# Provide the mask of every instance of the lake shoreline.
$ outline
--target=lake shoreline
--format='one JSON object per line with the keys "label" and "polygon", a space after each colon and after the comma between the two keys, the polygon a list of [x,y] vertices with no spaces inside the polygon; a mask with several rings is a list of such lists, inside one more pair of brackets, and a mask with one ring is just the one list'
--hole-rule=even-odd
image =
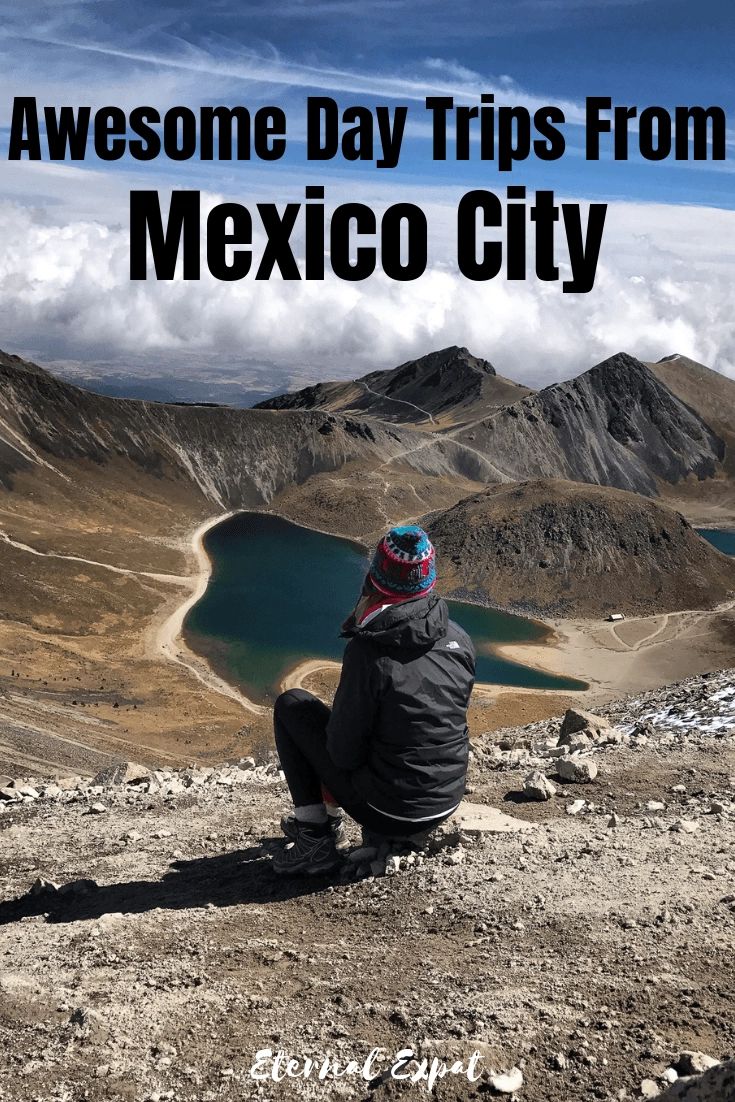
{"label": "lake shoreline", "polygon": [[[361,552],[369,553],[369,543],[351,537],[310,527],[269,509],[234,509],[204,520],[184,538],[188,549],[194,556],[198,568],[191,578],[191,589],[184,601],[173,610],[155,632],[154,647],[166,660],[173,661],[189,670],[209,688],[236,701],[248,712],[262,715],[268,711],[272,703],[259,703],[248,690],[247,686],[229,673],[203,645],[196,646],[184,627],[186,616],[206,592],[212,572],[212,564],[204,546],[207,533],[231,518],[249,515],[273,517],[284,521],[295,527],[345,542]],[[589,689],[568,686],[543,688],[486,681],[477,681],[477,691],[527,694],[565,692],[579,698]],[[279,689],[296,687],[314,668],[325,669],[340,665],[330,658],[302,658],[284,671],[279,683]],[[533,642],[540,649],[553,648],[556,636],[554,629],[542,620],[526,616],[522,618],[539,631],[539,638]],[[470,599],[463,599],[463,604],[497,613],[503,611]],[[512,659],[517,664],[538,672],[554,672],[538,663],[518,662]],[[483,648],[491,656],[501,658],[500,645],[490,644]],[[446,599],[455,599],[450,593]]]}
{"label": "lake shoreline", "polygon": [[578,619],[552,621],[551,626],[557,636],[557,644],[553,649],[532,644],[501,644],[499,648],[508,659],[547,668],[550,673],[579,676],[589,683],[587,701],[592,705],[602,705],[614,699],[664,687],[693,676],[732,666],[732,640],[735,635],[735,599],[710,610],[687,610],[644,617],[632,617],[618,623]]}
{"label": "lake shoreline", "polygon": [[167,660],[183,666],[210,689],[237,702],[248,712],[260,715],[264,714],[266,709],[250,699],[227,679],[219,675],[207,658],[189,647],[184,625],[187,614],[205,594],[211,578],[212,564],[204,546],[204,539],[209,531],[242,511],[232,510],[212,517],[201,523],[184,538],[187,549],[193,554],[197,568],[196,572],[190,576],[190,592],[183,602],[177,606],[158,627],[155,632],[153,645],[156,652]]}
{"label": "lake shoreline", "polygon": [[[200,643],[194,644],[195,635],[185,629],[185,617],[204,595],[211,578],[212,564],[204,546],[207,533],[235,516],[248,514],[273,517],[301,529],[340,540],[369,555],[370,547],[366,542],[334,532],[309,527],[273,510],[237,509],[209,518],[189,533],[187,543],[196,560],[198,570],[192,577],[192,588],[185,601],[169,614],[156,633],[156,649],[168,659],[186,667],[210,688],[237,701],[247,711],[262,715],[273,705],[252,699],[247,686],[236,678]],[[477,692],[527,695],[563,693],[579,699],[590,689],[565,686],[553,687],[518,686],[486,681],[475,684]],[[333,659],[308,657],[300,659],[285,670],[279,682],[279,689],[298,687],[303,679],[315,669],[341,668]],[[524,615],[523,620],[533,625],[540,635],[533,645],[542,650],[553,649],[557,640],[556,630],[545,621]],[[462,603],[476,608],[516,615],[475,600],[463,598]],[[535,671],[558,676],[548,665],[521,663],[512,657],[514,664],[525,666]],[[502,658],[501,643],[481,646],[483,652]],[[447,595],[447,600],[454,600],[453,595]]]}
{"label": "lake shoreline", "polygon": [[[697,610],[658,616],[631,618],[619,626],[602,620],[558,619],[551,622],[524,616],[544,633],[535,641],[488,644],[487,649],[498,657],[553,676],[575,678],[586,683],[586,688],[537,688],[478,681],[475,691],[479,697],[527,698],[532,695],[565,695],[589,704],[601,704],[609,700],[664,685],[688,675],[696,667],[704,671],[718,667],[715,658],[722,651],[722,665],[728,662],[728,649],[715,646],[718,631],[731,608],[725,607],[708,612]],[[206,592],[213,566],[203,544],[208,532],[233,516],[251,514],[274,517],[307,531],[343,540],[364,552],[370,549],[363,541],[303,525],[274,510],[233,510],[208,519],[190,533],[188,542],[199,569],[192,578],[192,587],[185,601],[170,614],[157,633],[157,647],[164,657],[187,667],[208,687],[239,702],[246,711],[263,716],[273,705],[251,699],[245,686],[234,678],[202,645],[194,647],[184,627],[185,617]],[[341,665],[330,658],[302,658],[286,669],[278,683],[279,690],[301,686],[308,677],[317,672],[336,674]],[[634,624],[641,639],[628,645],[618,634],[631,631]],[[481,608],[492,607],[464,598],[463,603]],[[690,643],[693,618],[697,628]],[[666,628],[672,622],[670,636]]]}

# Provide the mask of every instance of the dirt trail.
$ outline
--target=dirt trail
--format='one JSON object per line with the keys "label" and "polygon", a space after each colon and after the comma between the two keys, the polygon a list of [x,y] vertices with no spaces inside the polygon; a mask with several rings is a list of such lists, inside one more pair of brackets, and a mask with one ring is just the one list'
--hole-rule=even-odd
{"label": "dirt trail", "polygon": [[574,676],[588,682],[590,701],[610,699],[624,690],[633,693],[727,664],[731,651],[731,639],[735,633],[735,601],[727,601],[714,610],[688,610],[659,616],[630,618],[619,625],[590,620],[562,620],[550,622],[556,636],[552,647],[535,644],[501,644],[496,649],[503,657],[558,675]]}
{"label": "dirt trail", "polygon": [[436,424],[434,417],[428,411],[409,401],[393,398],[376,391],[370,387],[362,380],[357,380],[367,393],[371,394],[383,401],[388,401],[397,404],[403,405],[414,409],[423,415],[431,424]]}
{"label": "dirt trail", "polygon": [[176,585],[187,585],[189,580],[185,576],[135,570],[77,556],[51,551],[44,552],[24,543],[12,539],[7,533],[0,531],[0,540],[17,549],[38,557],[50,558],[79,563],[104,569],[117,574],[135,577],[142,577]]}

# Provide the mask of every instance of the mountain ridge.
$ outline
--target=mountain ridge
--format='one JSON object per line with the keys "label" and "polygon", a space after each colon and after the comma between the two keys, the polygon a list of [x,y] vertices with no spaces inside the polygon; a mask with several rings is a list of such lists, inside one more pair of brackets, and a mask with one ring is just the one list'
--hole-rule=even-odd
{"label": "mountain ridge", "polygon": [[[36,365],[2,354],[0,361],[0,482],[6,485],[13,472],[44,464],[64,476],[53,464],[86,460],[98,465],[114,459],[127,460],[153,477],[189,480],[203,497],[223,507],[247,507],[269,501],[280,487],[303,481],[318,471],[339,469],[349,462],[374,457],[377,463],[402,452],[420,451],[416,462],[436,474],[455,474],[455,467],[446,457],[447,449],[411,429],[316,411],[287,411],[280,415],[266,410],[244,410],[231,407],[180,405],[98,395],[60,380]],[[284,432],[283,417],[288,418],[289,430]],[[39,451],[50,459],[39,458]]]}
{"label": "mountain ridge", "polygon": [[450,346],[404,363],[393,369],[374,371],[349,382],[326,382],[261,401],[255,408],[274,409],[323,408],[333,412],[362,412],[383,420],[436,425],[451,414],[453,424],[460,416],[465,419],[516,400],[519,394],[531,393],[529,388],[499,376],[491,363],[474,355],[465,347]]}
{"label": "mountain ridge", "polygon": [[691,475],[701,480],[713,478],[726,453],[726,444],[699,415],[673,394],[644,363],[625,353],[618,353],[573,379],[552,385],[453,435],[458,442],[469,442],[494,460],[511,481],[556,477],[626,489],[652,496],[658,494],[661,481],[675,484]]}

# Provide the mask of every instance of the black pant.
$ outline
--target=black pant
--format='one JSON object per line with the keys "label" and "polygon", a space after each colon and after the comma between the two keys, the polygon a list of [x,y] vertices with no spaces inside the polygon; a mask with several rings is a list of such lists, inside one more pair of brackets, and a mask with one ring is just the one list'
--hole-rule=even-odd
{"label": "black pant", "polygon": [[350,773],[338,767],[331,759],[326,746],[326,727],[331,713],[327,705],[306,691],[294,688],[281,694],[276,701],[274,711],[275,740],[281,764],[295,807],[322,803],[322,784],[348,815],[370,831],[386,836],[409,835],[421,832],[440,823],[441,818],[428,823],[414,823],[393,819],[370,807],[355,787]]}

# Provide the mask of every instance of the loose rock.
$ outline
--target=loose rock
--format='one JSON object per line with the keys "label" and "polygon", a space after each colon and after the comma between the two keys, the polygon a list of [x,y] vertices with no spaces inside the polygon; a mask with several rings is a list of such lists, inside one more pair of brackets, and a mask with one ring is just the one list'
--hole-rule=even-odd
{"label": "loose rock", "polygon": [[559,776],[564,780],[573,783],[591,783],[596,777],[598,773],[598,767],[595,762],[587,758],[570,757],[565,759],[560,759],[557,766]]}
{"label": "loose rock", "polygon": [[593,731],[602,731],[611,728],[610,722],[603,717],[578,709],[568,709],[561,725],[560,741],[575,733],[589,729]]}
{"label": "loose rock", "polygon": [[641,1084],[640,1089],[641,1097],[645,1099],[653,1099],[659,1097],[660,1093],[660,1089],[657,1083],[651,1079],[644,1079]]}
{"label": "loose rock", "polygon": [[92,780],[92,786],[101,786],[105,787],[119,785],[139,783],[150,779],[151,771],[138,763],[126,761],[106,768],[98,773]]}
{"label": "loose rock", "polygon": [[699,822],[692,820],[678,819],[671,825],[670,830],[674,832],[678,832],[690,834],[696,832],[699,828]]}
{"label": "loose rock", "polygon": [[485,834],[498,834],[537,830],[535,824],[512,817],[497,809],[483,804],[463,803],[457,812],[455,818],[462,832],[472,836],[481,836]]}
{"label": "loose rock", "polygon": [[515,1067],[508,1072],[500,1074],[489,1074],[488,1081],[490,1087],[495,1093],[511,1095],[520,1090],[523,1084],[523,1074],[519,1068]]}
{"label": "loose rock", "polygon": [[692,1050],[683,1050],[672,1065],[676,1072],[681,1076],[691,1076],[701,1074],[713,1067],[718,1065],[719,1061],[712,1057],[700,1051]]}
{"label": "loose rock", "polygon": [[531,799],[539,801],[545,801],[553,797],[556,793],[556,787],[542,771],[538,770],[534,770],[524,779],[524,791]]}
{"label": "loose rock", "polygon": [[735,1059],[710,1068],[700,1077],[685,1077],[677,1081],[661,1098],[663,1102],[731,1102],[735,1095]]}

